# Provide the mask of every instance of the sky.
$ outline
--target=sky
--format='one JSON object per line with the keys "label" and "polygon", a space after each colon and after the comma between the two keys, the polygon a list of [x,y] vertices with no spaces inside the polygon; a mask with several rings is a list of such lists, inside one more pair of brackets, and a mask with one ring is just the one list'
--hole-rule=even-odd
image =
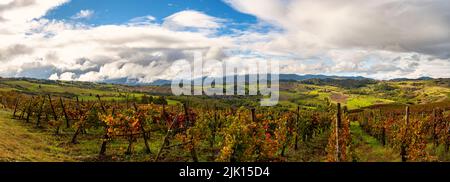
{"label": "sky", "polygon": [[[343,76],[361,76],[378,79],[433,77],[450,78],[450,3],[446,0],[379,0],[375,1],[359,0],[193,0],[95,0],[0,0],[0,77],[30,77],[42,79],[86,81],[101,81],[119,79],[130,79],[145,83],[152,82],[159,79],[174,79],[180,72],[180,65],[193,59],[193,52],[200,52],[204,58],[242,66],[270,60],[279,62],[281,73],[338,75]],[[213,75],[217,74],[217,66],[211,65],[203,70],[206,74]]]}

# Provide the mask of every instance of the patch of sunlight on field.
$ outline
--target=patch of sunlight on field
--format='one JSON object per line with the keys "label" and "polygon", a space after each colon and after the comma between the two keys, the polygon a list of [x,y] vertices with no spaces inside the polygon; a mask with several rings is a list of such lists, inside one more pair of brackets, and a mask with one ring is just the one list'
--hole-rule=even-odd
{"label": "patch of sunlight on field", "polygon": [[424,93],[428,94],[429,95],[446,95],[444,94],[449,95],[450,93],[450,88],[438,87],[434,86],[436,87],[425,87],[424,89]]}
{"label": "patch of sunlight on field", "polygon": [[17,89],[11,88],[1,88],[0,86],[0,91],[2,92],[6,92],[15,90]]}
{"label": "patch of sunlight on field", "polygon": [[290,98],[295,97],[296,93],[287,91],[279,91],[280,96],[285,96]]}
{"label": "patch of sunlight on field", "polygon": [[318,99],[322,100],[329,99],[331,95],[331,93],[327,92],[322,92],[319,90],[314,90],[312,91],[311,91],[307,94],[310,95],[315,95]]}
{"label": "patch of sunlight on field", "polygon": [[377,104],[382,104],[395,102],[391,100],[378,98],[370,96],[355,96],[353,97],[348,99],[346,105],[348,108],[349,109],[356,109],[364,107],[366,107]]}
{"label": "patch of sunlight on field", "polygon": [[81,88],[70,86],[65,86],[50,84],[44,84],[34,83],[26,81],[6,81],[3,83],[9,85],[12,87],[20,87],[29,91],[36,92],[40,92],[61,93],[70,93],[78,95],[88,94],[97,95],[102,95],[115,94],[117,93],[113,91],[101,90],[95,89]]}
{"label": "patch of sunlight on field", "polygon": [[[101,99],[103,101],[125,101],[126,99],[125,97],[113,96],[102,96]],[[79,99],[85,101],[96,101],[99,99],[95,96],[80,96]]]}
{"label": "patch of sunlight on field", "polygon": [[279,101],[278,104],[282,106],[285,106],[294,108],[298,105],[289,101]]}
{"label": "patch of sunlight on field", "polygon": [[319,95],[319,90],[314,90],[312,91],[311,91],[307,94],[312,95]]}
{"label": "patch of sunlight on field", "polygon": [[181,104],[181,102],[176,100],[167,99],[167,104],[170,105],[176,105]]}

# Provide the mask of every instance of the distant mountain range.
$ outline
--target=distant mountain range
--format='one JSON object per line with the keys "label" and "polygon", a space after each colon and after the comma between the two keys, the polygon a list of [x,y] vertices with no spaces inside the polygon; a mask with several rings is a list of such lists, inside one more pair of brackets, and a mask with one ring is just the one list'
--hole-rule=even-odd
{"label": "distant mountain range", "polygon": [[435,78],[427,77],[422,77],[415,79],[403,78],[399,78],[391,79],[391,81],[412,81],[427,80],[432,80]]}
{"label": "distant mountain range", "polygon": [[311,79],[346,79],[357,80],[370,79],[360,76],[335,76],[319,75],[305,74],[307,75],[289,74],[281,74],[279,75],[280,81],[301,81]]}
{"label": "distant mountain range", "polygon": [[[318,75],[306,74],[308,75],[288,74],[280,74],[279,76],[279,80],[282,81],[302,81],[312,79],[333,79],[342,80],[346,79],[351,80],[357,80],[372,79],[359,76],[336,76]],[[103,81],[103,82],[108,83],[116,84],[137,85],[148,85],[155,86],[170,85],[172,81],[170,80],[159,79],[154,81],[150,83],[144,83],[140,82],[136,79],[121,78],[119,79],[112,79]],[[232,80],[234,76],[226,76],[228,77],[224,77],[224,79]],[[205,79],[208,77],[204,77],[202,78],[198,78],[192,81],[194,82],[199,80],[200,79]],[[249,76],[250,78],[250,75],[245,75],[247,81]]]}

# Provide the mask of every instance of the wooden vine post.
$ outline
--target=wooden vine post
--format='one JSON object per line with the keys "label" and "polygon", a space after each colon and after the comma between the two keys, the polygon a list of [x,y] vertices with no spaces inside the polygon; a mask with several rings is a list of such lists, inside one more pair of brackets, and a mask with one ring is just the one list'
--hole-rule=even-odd
{"label": "wooden vine post", "polygon": [[45,103],[45,97],[43,97],[42,100],[42,102],[40,106],[37,114],[36,127],[40,127],[40,121],[43,109],[43,107]]}
{"label": "wooden vine post", "polygon": [[48,94],[49,103],[52,111],[53,116],[55,121],[58,120],[57,114],[56,114],[54,106],[53,106],[50,94]]}
{"label": "wooden vine post", "polygon": [[13,116],[15,119],[17,110],[20,100],[20,97],[18,96],[16,99],[15,105],[14,108]]}
{"label": "wooden vine post", "polygon": [[381,136],[381,140],[382,146],[385,146],[386,144],[386,119],[383,119],[382,109],[381,108],[379,109],[380,121],[382,122],[382,126],[381,128],[382,130],[381,133],[382,131]]}
{"label": "wooden vine post", "polygon": [[407,139],[408,131],[409,120],[410,114],[410,110],[409,106],[406,107],[405,122],[405,130],[404,135],[402,140],[401,149],[400,155],[401,155],[402,162],[406,162],[407,160],[407,147],[408,147],[406,139]]}
{"label": "wooden vine post", "polygon": [[438,137],[436,133],[436,129],[438,120],[436,119],[438,119],[437,110],[435,109],[433,109],[433,124],[432,131],[433,143],[436,148],[438,144]]}
{"label": "wooden vine post", "polygon": [[251,108],[251,114],[252,122],[256,122],[256,112],[255,108]]}
{"label": "wooden vine post", "polygon": [[[254,108],[249,109],[251,110],[251,118],[252,122],[258,122],[257,118],[256,117],[256,109]],[[260,143],[257,143],[255,149],[256,155],[257,153],[256,161],[258,161],[260,155],[261,149]],[[256,129],[255,130],[254,128],[253,133],[256,133]]]}
{"label": "wooden vine post", "polygon": [[[105,127],[105,134],[104,134],[102,142],[101,147],[99,154],[100,156],[104,156],[106,152],[107,142],[110,139],[108,134],[108,130],[109,128],[107,124]],[[98,101],[100,104],[103,114],[106,114],[106,110],[102,102],[101,101],[100,96],[98,95],[95,96],[98,98]]]}
{"label": "wooden vine post", "polygon": [[289,135],[291,135],[290,131],[291,131],[293,122],[292,118],[287,118],[284,123],[284,124],[286,128],[285,136],[284,136],[286,140],[284,142],[282,146],[281,156],[284,157],[285,157],[285,155],[286,149],[287,149],[290,142],[291,136]]}
{"label": "wooden vine post", "polygon": [[86,134],[86,130],[84,129],[84,125],[83,123],[85,118],[85,114],[91,110],[89,109],[83,113],[83,111],[82,111],[80,103],[79,98],[80,97],[76,96],[76,106],[78,113],[78,119],[80,123],[78,126],[77,131],[78,129],[81,134]]}
{"label": "wooden vine post", "polygon": [[[164,122],[167,122],[167,116],[165,106],[164,102],[162,106],[161,117]],[[172,109],[173,111],[173,108]]]}
{"label": "wooden vine post", "polygon": [[214,105],[213,122],[210,124],[211,132],[210,147],[212,152],[212,156],[214,156],[214,147],[216,135],[216,131],[218,126],[218,122],[217,107],[218,106]]}
{"label": "wooden vine post", "polygon": [[336,148],[336,162],[340,162],[341,154],[340,148],[339,145],[339,131],[341,124],[341,104],[339,103],[337,103],[337,111],[336,115],[335,132]]}
{"label": "wooden vine post", "polygon": [[126,97],[126,107],[128,110],[129,106],[129,95],[127,92]]}
{"label": "wooden vine post", "polygon": [[[52,102],[50,94],[48,94],[49,104],[52,111],[54,121],[57,122],[58,120],[58,118],[53,105]],[[59,133],[60,125],[58,124],[56,129],[55,134],[58,135]]]}
{"label": "wooden vine post", "polygon": [[296,132],[294,146],[294,150],[298,150],[298,138],[299,140],[298,135],[299,135],[300,115],[300,106],[297,106],[297,110],[296,114],[297,112],[296,119],[296,128],[295,126]]}
{"label": "wooden vine post", "polygon": [[183,103],[183,107],[185,116],[185,120],[184,124],[185,126],[183,127],[187,128],[188,127],[190,123],[188,109],[187,103],[185,103],[187,102]]}
{"label": "wooden vine post", "polygon": [[78,114],[79,118],[81,115],[81,108],[79,103],[79,99],[77,95],[76,98],[76,107]]}
{"label": "wooden vine post", "polygon": [[[185,121],[185,129],[187,129],[190,125],[191,123],[190,119],[190,115],[188,109],[187,103],[185,101],[184,105]],[[193,138],[192,134],[190,140],[191,140],[191,144],[190,151],[193,161],[195,162],[198,162],[198,158],[195,147],[193,139]]]}
{"label": "wooden vine post", "polygon": [[66,128],[70,128],[70,124],[68,116],[66,112],[64,104],[62,99],[61,97],[59,98],[62,110],[63,111],[66,122]]}
{"label": "wooden vine post", "polygon": [[145,147],[145,151],[147,154],[151,154],[151,152],[148,142],[149,138],[148,140],[147,132],[144,127],[145,122],[143,122],[145,119],[145,117],[144,117],[136,104],[137,103],[134,103],[134,107],[137,114],[138,112],[139,116],[139,121],[140,129],[142,133],[142,136],[144,140]]}
{"label": "wooden vine post", "polygon": [[[84,130],[84,126],[86,121],[87,115],[88,117],[87,113],[92,109],[92,107],[96,104],[94,103],[89,106],[88,107],[86,111],[82,112],[82,110],[77,106],[79,118],[78,116],[78,120],[79,119],[78,123],[77,128],[72,138],[71,143],[73,144],[77,144],[77,137],[81,132],[81,134],[86,133]],[[77,100],[78,102],[78,99]]]}
{"label": "wooden vine post", "polygon": [[20,121],[21,120],[23,119],[26,112],[27,107],[26,106],[21,109],[21,113],[19,117]]}
{"label": "wooden vine post", "polygon": [[[72,144],[76,144],[78,143],[77,140],[77,136],[80,134],[82,126],[81,127],[81,123],[80,123],[77,128],[73,136],[72,137],[71,142]],[[80,120],[81,122],[81,119]]]}
{"label": "wooden vine post", "polygon": [[174,126],[178,124],[178,119],[179,115],[174,118],[174,119],[171,123],[169,127],[163,140],[163,141],[162,145],[157,154],[155,158],[155,162],[157,162],[159,159],[161,155],[163,150],[166,146],[168,144],[170,135],[172,134],[172,130]]}
{"label": "wooden vine post", "polygon": [[31,106],[34,99],[34,97],[32,97],[29,102],[27,110],[27,114],[26,121],[28,124],[30,117],[31,113],[32,115],[31,110]]}

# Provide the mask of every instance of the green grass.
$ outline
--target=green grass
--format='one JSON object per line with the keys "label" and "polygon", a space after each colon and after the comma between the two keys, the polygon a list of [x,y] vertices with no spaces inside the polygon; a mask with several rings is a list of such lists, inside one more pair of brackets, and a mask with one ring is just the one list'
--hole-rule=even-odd
{"label": "green grass", "polygon": [[351,122],[350,126],[350,130],[352,138],[352,143],[354,150],[352,155],[354,160],[362,162],[400,162],[400,157],[398,153],[392,149],[387,147],[382,146],[382,144],[377,140],[363,131],[358,122]]}
{"label": "green grass", "polygon": [[33,131],[34,129],[25,125],[24,123],[11,119],[11,113],[0,109],[0,161],[41,161],[45,162],[56,161],[74,161],[75,159],[70,156],[66,155],[67,151],[63,148],[57,146],[58,144],[51,135],[45,132],[41,132]]}

